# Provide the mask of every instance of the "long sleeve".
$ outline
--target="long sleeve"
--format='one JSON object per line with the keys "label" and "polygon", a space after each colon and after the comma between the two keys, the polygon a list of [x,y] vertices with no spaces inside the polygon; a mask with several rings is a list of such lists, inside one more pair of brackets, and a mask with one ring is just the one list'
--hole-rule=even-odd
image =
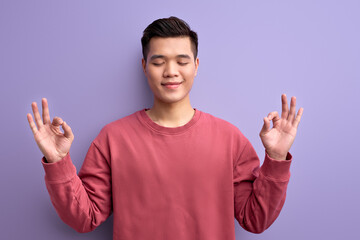
{"label": "long sleeve", "polygon": [[46,163],[43,158],[42,162],[45,172],[45,178],[46,186],[53,204],[60,218],[67,224],[79,232],[90,232],[107,219],[111,212],[112,207],[111,184],[111,175],[109,164],[105,156],[93,142],[89,149],[79,174],[77,176],[75,167],[72,162],[69,154],[61,160],[55,163]]}
{"label": "long sleeve", "polygon": [[285,201],[287,185],[290,177],[290,165],[293,158],[289,152],[285,161],[280,161],[272,159],[265,153],[265,157],[263,165],[259,168],[259,160],[257,155],[250,143],[247,143],[243,149],[234,167],[234,197],[235,217],[241,226],[248,231],[255,233],[260,233],[267,229],[275,220],[278,216],[283,206]]}
{"label": "long sleeve", "polygon": [[80,232],[90,231],[100,224],[113,212],[114,218],[113,239],[142,240],[152,239],[201,240],[235,240],[234,216],[245,229],[254,232],[262,232],[274,221],[284,203],[286,187],[288,182],[290,161],[277,161],[266,156],[261,169],[259,159],[250,143],[234,125],[203,112],[197,110],[191,121],[182,127],[169,128],[158,125],[149,118],[144,109],[133,114],[108,124],[93,142],[78,175],[69,155],[55,164],[44,164],[46,185],[54,205],[62,220]]}

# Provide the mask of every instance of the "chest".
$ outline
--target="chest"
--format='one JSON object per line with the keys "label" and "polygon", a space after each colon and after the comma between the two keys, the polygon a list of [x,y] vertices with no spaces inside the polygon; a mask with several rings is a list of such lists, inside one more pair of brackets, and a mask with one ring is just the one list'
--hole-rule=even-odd
{"label": "chest", "polygon": [[219,142],[216,137],[205,139],[201,138],[197,135],[185,137],[175,137],[171,136],[161,137],[150,137],[144,138],[138,137],[134,137],[125,141],[120,141],[111,151],[111,158],[112,174],[115,182],[130,183],[137,182],[139,186],[149,184],[164,188],[170,188],[176,186],[180,188],[190,188],[231,183],[233,171],[233,156],[230,144]]}

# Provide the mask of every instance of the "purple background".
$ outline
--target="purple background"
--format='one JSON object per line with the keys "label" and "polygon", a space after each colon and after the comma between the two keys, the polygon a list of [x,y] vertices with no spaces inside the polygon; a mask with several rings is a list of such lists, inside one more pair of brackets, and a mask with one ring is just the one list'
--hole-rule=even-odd
{"label": "purple background", "polygon": [[112,217],[91,233],[79,234],[63,223],[52,206],[44,182],[44,173],[40,161],[42,156],[36,145],[26,119],[32,101],[40,102],[42,96],[49,99],[51,117],[62,116],[74,130],[75,138],[71,151],[74,164],[79,170],[91,141],[105,124],[145,107],[151,107],[152,97],[141,69],[141,50],[140,39],[144,28],[155,19],[174,15],[186,20],[199,35],[199,48],[200,68],[191,94],[192,106],[234,123],[248,137],[263,160],[264,151],[258,135],[262,125],[262,118],[274,110],[280,111],[280,94],[297,95],[298,105],[304,107],[304,113],[295,142],[291,150],[294,158],[286,203],[279,217],[271,227],[261,235],[249,234],[236,223],[236,239],[288,239],[359,239],[360,191],[358,174],[360,166],[358,152],[360,131],[359,127],[360,53],[360,1],[305,0],[297,1],[171,1],[167,0],[137,1],[98,1],[0,0],[0,53],[1,155],[0,182],[1,186],[0,211],[1,239],[112,239]]}

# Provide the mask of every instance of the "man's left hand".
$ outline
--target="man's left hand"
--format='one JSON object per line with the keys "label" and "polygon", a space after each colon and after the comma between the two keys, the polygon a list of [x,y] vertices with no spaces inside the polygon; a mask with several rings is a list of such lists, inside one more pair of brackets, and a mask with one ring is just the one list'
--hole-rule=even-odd
{"label": "man's left hand", "polygon": [[[264,124],[259,134],[263,144],[269,157],[278,160],[286,160],[286,157],[295,139],[295,138],[300,120],[303,113],[303,108],[299,109],[297,114],[295,117],[296,109],[296,97],[292,97],[290,105],[290,112],[288,108],[287,98],[285,94],[281,95],[282,101],[282,112],[281,119],[276,111],[269,113],[267,117],[264,118]],[[271,120],[273,123],[273,127],[271,128],[270,124]]]}

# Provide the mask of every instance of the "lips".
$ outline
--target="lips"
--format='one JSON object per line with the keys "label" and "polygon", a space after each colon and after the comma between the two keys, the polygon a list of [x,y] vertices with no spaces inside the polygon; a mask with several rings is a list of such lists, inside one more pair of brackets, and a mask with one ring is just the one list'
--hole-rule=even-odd
{"label": "lips", "polygon": [[162,83],[162,85],[179,85],[183,82],[168,82],[166,83]]}
{"label": "lips", "polygon": [[167,87],[165,88],[174,89],[180,86],[182,82],[165,82],[167,83],[163,83],[160,85]]}

